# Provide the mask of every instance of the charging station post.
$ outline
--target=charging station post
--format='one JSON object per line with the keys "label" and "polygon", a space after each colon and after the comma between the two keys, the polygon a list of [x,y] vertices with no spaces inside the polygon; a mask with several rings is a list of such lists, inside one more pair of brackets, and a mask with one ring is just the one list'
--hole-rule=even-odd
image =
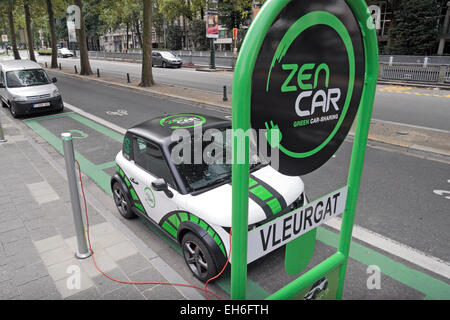
{"label": "charging station post", "polygon": [[90,257],[91,253],[87,245],[87,243],[81,208],[80,199],[75,167],[75,158],[73,146],[73,142],[71,133],[62,133],[61,136],[63,144],[64,157],[69,186],[72,209],[77,241],[77,251],[75,254],[76,258],[83,259]]}

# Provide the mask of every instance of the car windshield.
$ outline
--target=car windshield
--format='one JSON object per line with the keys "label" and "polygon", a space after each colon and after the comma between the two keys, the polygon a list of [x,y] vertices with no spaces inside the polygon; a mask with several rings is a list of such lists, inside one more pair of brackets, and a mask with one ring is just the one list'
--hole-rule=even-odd
{"label": "car windshield", "polygon": [[160,52],[161,56],[165,58],[169,58],[172,59],[178,58],[175,55],[170,52]]}
{"label": "car windshield", "polygon": [[46,85],[51,83],[50,79],[46,73],[43,69],[33,69],[29,70],[24,70],[10,71],[6,73],[6,78],[7,84],[9,88],[13,88],[33,86]]}
{"label": "car windshield", "polygon": [[[232,142],[231,128],[222,128],[220,129],[208,129],[209,133],[204,133],[202,138],[190,137],[172,145],[170,149],[172,159],[178,172],[181,177],[188,192],[199,191],[208,187],[222,183],[231,181],[232,161]],[[262,164],[255,152],[251,152],[251,170],[259,168]],[[256,150],[256,145],[253,137],[251,140],[251,149]]]}

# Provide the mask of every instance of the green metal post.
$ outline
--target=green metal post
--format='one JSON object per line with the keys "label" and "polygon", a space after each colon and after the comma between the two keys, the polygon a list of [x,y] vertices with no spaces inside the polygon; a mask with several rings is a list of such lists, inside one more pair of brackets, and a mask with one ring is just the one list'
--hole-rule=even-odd
{"label": "green metal post", "polygon": [[364,22],[359,24],[362,29],[365,51],[365,64],[366,72],[365,83],[360,106],[358,113],[354,140],[348,178],[348,191],[346,205],[346,209],[343,215],[338,251],[345,256],[345,261],[340,269],[339,276],[339,283],[337,293],[337,299],[341,299],[343,291],[347,264],[350,248],[354,220],[365,154],[372,113],[378,75],[378,43],[376,33],[374,28],[370,28],[368,22],[371,17],[366,4],[363,0],[346,0],[358,20]]}
{"label": "green metal post", "polygon": [[[231,292],[231,299],[238,300],[246,299],[247,267],[247,244],[248,222],[248,199],[249,177],[249,149],[243,146],[248,144],[248,138],[244,140],[240,139],[233,139],[232,194],[232,209],[233,213],[232,222],[232,245]],[[233,133],[242,130],[246,132],[250,127],[251,82],[253,71],[260,48],[264,40],[265,35],[278,14],[291,0],[268,0],[261,9],[250,27],[243,44],[236,63],[236,67],[234,72],[233,85],[232,102],[232,123]],[[237,163],[238,156],[236,150],[240,151],[245,150],[245,163],[241,164]]]}

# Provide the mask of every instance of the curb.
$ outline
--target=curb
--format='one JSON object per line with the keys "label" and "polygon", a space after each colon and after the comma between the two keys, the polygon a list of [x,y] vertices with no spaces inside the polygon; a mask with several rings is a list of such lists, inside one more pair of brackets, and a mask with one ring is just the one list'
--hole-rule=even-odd
{"label": "curb", "polygon": [[421,83],[396,81],[380,80],[378,80],[377,84],[384,85],[394,85],[401,86],[414,87],[424,89],[431,89],[438,88],[444,90],[450,90],[450,83],[449,85],[443,84]]}

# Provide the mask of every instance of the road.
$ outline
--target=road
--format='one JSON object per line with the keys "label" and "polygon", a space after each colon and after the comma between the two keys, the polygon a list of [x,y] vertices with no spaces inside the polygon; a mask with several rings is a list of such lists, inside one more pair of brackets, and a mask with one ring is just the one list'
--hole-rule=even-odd
{"label": "road", "polygon": [[[393,86],[379,86],[375,98],[373,118],[386,121],[390,121],[441,130],[450,131],[450,92]],[[228,90],[232,92],[232,72],[198,72],[191,68],[173,69],[154,68],[153,70],[155,81],[161,83],[185,87],[193,89],[218,93],[222,93],[223,86],[227,86]],[[102,74],[106,74],[126,77],[126,73],[129,73],[131,78],[140,80],[141,68],[140,64],[124,62],[96,60],[91,59],[91,66],[94,71],[98,68]],[[67,58],[58,60],[64,68],[72,68],[75,64],[79,69],[79,59]],[[50,63],[49,56],[39,56],[37,61]]]}
{"label": "road", "polygon": [[[377,146],[368,146],[357,212],[356,223],[364,235],[354,238],[344,298],[349,299],[415,299],[443,297],[450,298],[448,271],[450,259],[448,229],[450,218],[448,214],[449,199],[432,192],[436,190],[450,190],[449,162],[428,160]],[[51,73],[51,76],[58,76],[58,84],[65,102],[78,108],[88,115],[92,115],[124,129],[162,113],[185,112],[205,113],[226,116],[228,112],[218,109],[201,107],[147,95],[139,91],[100,84],[96,82]],[[104,164],[111,163],[121,147],[120,138],[104,129],[100,130],[86,120],[82,123],[70,116],[36,120],[42,126],[57,136],[64,130],[72,129],[83,130],[92,137],[76,145],[77,150],[89,161],[103,168],[102,173],[87,174],[94,178],[107,179],[113,169]],[[295,278],[283,272],[284,252],[279,250],[249,266],[250,294],[255,298],[262,298]],[[315,173],[303,177],[310,198],[314,199],[345,185],[351,147],[351,142],[345,142],[334,158]],[[124,221],[144,241],[160,247],[158,253],[180,273],[187,273],[182,258],[172,250],[167,249],[169,245],[157,237],[138,221]],[[332,227],[320,227],[316,251],[312,261],[316,264],[334,252],[337,245],[337,233]],[[368,290],[366,284],[369,265],[378,265],[382,273],[382,287],[378,290]],[[424,257],[438,267],[432,270],[419,261]],[[376,242],[368,239],[386,239],[388,246],[377,247]],[[405,254],[401,258],[391,251],[397,244]],[[212,288],[227,291],[227,284],[218,282]],[[126,114],[106,114],[119,109],[126,110]],[[422,97],[428,99],[425,105],[431,106],[433,97]],[[184,74],[185,70],[172,70]]]}

